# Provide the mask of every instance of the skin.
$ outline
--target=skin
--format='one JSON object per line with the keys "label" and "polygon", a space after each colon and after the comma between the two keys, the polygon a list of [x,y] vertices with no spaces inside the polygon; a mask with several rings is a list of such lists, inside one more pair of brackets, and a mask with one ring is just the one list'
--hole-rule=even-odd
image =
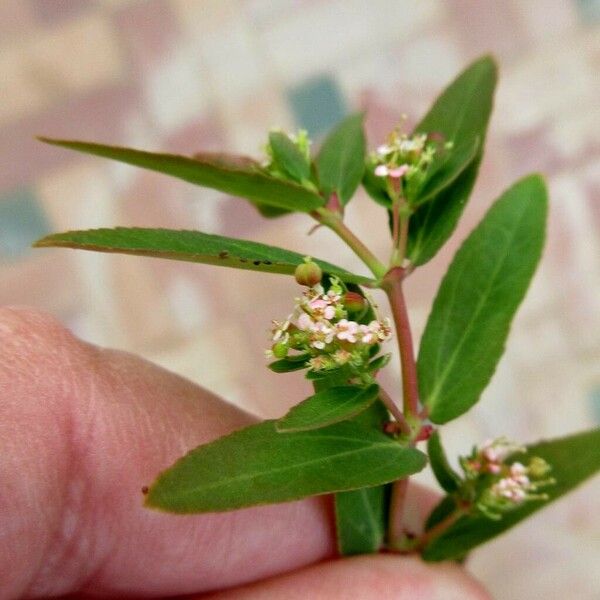
{"label": "skin", "polygon": [[[59,596],[166,597],[186,595],[209,599],[339,599],[484,600],[490,596],[457,565],[425,565],[419,559],[386,555],[336,559],[331,499],[326,497],[218,514],[175,516],[143,509],[141,488],[187,450],[250,423],[254,419],[192,383],[130,354],[97,348],[77,340],[52,317],[32,310],[0,308],[0,599]],[[431,493],[413,486],[409,496],[409,513],[420,522],[436,500]]]}

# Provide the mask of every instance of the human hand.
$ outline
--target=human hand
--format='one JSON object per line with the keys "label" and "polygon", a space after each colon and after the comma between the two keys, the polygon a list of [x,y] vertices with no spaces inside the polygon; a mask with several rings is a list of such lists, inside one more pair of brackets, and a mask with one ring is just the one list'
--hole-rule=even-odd
{"label": "human hand", "polygon": [[[224,513],[178,516],[151,511],[142,507],[141,489],[185,451],[252,422],[252,418],[191,383],[141,359],[122,352],[102,350],[79,341],[52,318],[31,310],[0,309],[0,599],[31,598],[72,594],[123,597],[160,597],[205,593],[204,599],[339,599],[484,600],[490,596],[456,564],[427,565],[415,558],[384,555],[336,559],[331,500],[326,497]],[[421,522],[437,499],[432,494],[413,485],[407,501]]]}

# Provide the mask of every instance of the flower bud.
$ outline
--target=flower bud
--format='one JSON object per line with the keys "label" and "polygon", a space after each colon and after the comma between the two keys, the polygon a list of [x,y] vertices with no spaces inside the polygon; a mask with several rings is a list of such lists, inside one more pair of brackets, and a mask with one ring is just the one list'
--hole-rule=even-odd
{"label": "flower bud", "polygon": [[297,266],[295,272],[295,280],[301,285],[312,287],[320,283],[322,276],[322,270],[318,265],[309,259]]}
{"label": "flower bud", "polygon": [[366,308],[367,304],[366,299],[362,296],[356,292],[349,291],[344,295],[343,300],[343,304],[346,309],[350,312],[355,313],[362,312]]}
{"label": "flower bud", "polygon": [[545,460],[540,457],[533,456],[530,461],[527,470],[530,475],[535,479],[540,478],[546,475],[551,471],[551,467]]}
{"label": "flower bud", "polygon": [[272,350],[273,356],[279,359],[282,359],[286,357],[288,353],[288,345],[283,342],[279,342],[272,345]]}

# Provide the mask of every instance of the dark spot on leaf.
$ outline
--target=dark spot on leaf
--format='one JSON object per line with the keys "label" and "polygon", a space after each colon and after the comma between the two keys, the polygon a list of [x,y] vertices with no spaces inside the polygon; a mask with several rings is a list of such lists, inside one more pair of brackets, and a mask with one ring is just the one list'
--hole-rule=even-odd
{"label": "dark spot on leaf", "polygon": [[224,259],[229,257],[229,252],[227,251],[220,251],[218,255],[219,258]]}
{"label": "dark spot on leaf", "polygon": [[144,486],[141,488],[142,494],[147,495],[149,491],[149,487],[148,486]]}
{"label": "dark spot on leaf", "polygon": [[270,265],[274,264],[270,261],[267,260],[263,261],[265,265]]}
{"label": "dark spot on leaf", "polygon": [[257,266],[261,264],[261,261],[260,260],[257,260],[253,261],[253,263],[256,267]]}
{"label": "dark spot on leaf", "polygon": [[244,263],[248,262],[247,259],[243,258],[238,259],[240,260],[240,262]]}

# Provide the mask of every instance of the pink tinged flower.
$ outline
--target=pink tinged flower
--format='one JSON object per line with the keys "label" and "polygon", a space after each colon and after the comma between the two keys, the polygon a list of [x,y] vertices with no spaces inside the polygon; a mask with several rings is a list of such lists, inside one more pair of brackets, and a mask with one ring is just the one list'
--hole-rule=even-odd
{"label": "pink tinged flower", "polygon": [[304,313],[303,313],[298,317],[297,324],[297,325],[299,329],[304,331],[310,329],[313,324],[314,323],[312,319],[308,314]]}
{"label": "pink tinged flower", "polygon": [[324,349],[326,345],[332,343],[335,333],[334,329],[327,324],[321,322],[317,322],[312,325],[310,329],[312,333],[311,338],[311,346],[320,350]]}
{"label": "pink tinged flower", "polygon": [[387,177],[389,174],[389,170],[387,166],[385,165],[379,165],[374,169],[374,174],[379,177]]}
{"label": "pink tinged flower", "polygon": [[376,343],[377,339],[377,335],[373,332],[371,330],[369,326],[363,324],[359,326],[360,339],[362,343],[370,345],[371,344]]}
{"label": "pink tinged flower", "polygon": [[326,307],[323,311],[323,315],[325,319],[331,320],[335,316],[336,312],[336,311],[335,307],[330,305]]}
{"label": "pink tinged flower", "polygon": [[357,340],[356,335],[358,333],[359,327],[358,323],[345,319],[341,319],[337,324],[337,338],[340,340],[344,340],[354,344]]}
{"label": "pink tinged flower", "polygon": [[328,302],[327,301],[322,299],[323,298],[316,298],[309,301],[309,308],[312,310],[316,311],[320,311],[322,310],[328,306]]}
{"label": "pink tinged flower", "polygon": [[495,463],[489,463],[487,466],[488,473],[489,472],[493,474],[499,474],[501,471],[501,467],[499,464]]}
{"label": "pink tinged flower", "polygon": [[404,164],[402,165],[389,170],[389,176],[396,179],[400,178],[408,172],[409,168],[408,164]]}

